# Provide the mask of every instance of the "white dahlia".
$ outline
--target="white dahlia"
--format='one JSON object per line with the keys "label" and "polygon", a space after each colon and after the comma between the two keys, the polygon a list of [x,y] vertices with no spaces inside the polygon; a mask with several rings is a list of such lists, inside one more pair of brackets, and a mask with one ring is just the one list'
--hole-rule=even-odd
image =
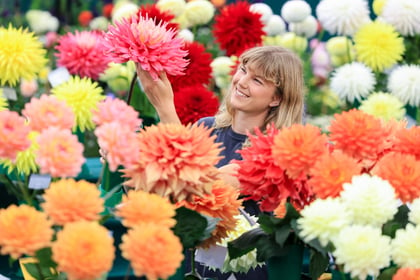
{"label": "white dahlia", "polygon": [[420,225],[420,198],[416,198],[418,199],[413,200],[410,206],[410,210],[408,218],[409,218],[409,221],[417,225]]}
{"label": "white dahlia", "polygon": [[392,257],[394,262],[398,265],[402,267],[409,267],[413,268],[420,269],[420,227],[411,224],[407,224],[406,228],[397,230],[395,237],[392,242]]}
{"label": "white dahlia", "polygon": [[393,218],[394,214],[397,212],[398,202],[395,191],[388,181],[376,176],[371,176],[367,174],[361,174],[363,175],[353,177],[351,183],[343,183],[343,190],[340,195],[344,204],[349,211],[353,222],[356,224],[367,225],[371,225],[380,228],[384,223]]}
{"label": "white dahlia", "polygon": [[286,2],[285,2],[281,9],[281,15],[284,20],[289,23],[300,22],[302,21],[311,14],[311,8],[309,4],[305,1],[301,0],[290,0]]}
{"label": "white dahlia", "polygon": [[415,107],[420,106],[420,65],[402,65],[394,69],[389,75],[387,87],[391,94],[396,96],[403,102],[410,105]]}
{"label": "white dahlia", "polygon": [[370,21],[368,3],[364,0],[323,0],[316,6],[316,16],[325,30],[332,34],[352,36],[362,25]]}
{"label": "white dahlia", "polygon": [[367,96],[373,90],[376,83],[376,79],[374,74],[372,70],[365,65],[361,63],[357,62],[352,62],[352,63],[343,65],[335,70],[332,74],[330,84],[331,90],[337,94],[341,99],[346,100],[353,102],[357,100],[361,101],[361,99]]}
{"label": "white dahlia", "polygon": [[345,228],[341,231],[334,244],[336,249],[333,254],[336,258],[336,263],[344,266],[344,273],[350,273],[352,278],[362,279],[366,279],[367,276],[377,276],[382,268],[386,267],[389,265],[391,258],[391,239],[387,236],[382,236],[381,229],[368,226],[354,225]]}
{"label": "white dahlia", "polygon": [[273,14],[273,12],[270,6],[264,3],[254,3],[250,5],[250,11],[253,12],[261,14],[261,22],[265,25],[267,24]]}
{"label": "white dahlia", "polygon": [[290,23],[289,26],[289,30],[295,33],[300,36],[307,37],[305,38],[310,38],[316,35],[318,28],[318,23],[316,19],[311,15],[307,17],[303,20],[303,21],[295,23]]}
{"label": "white dahlia", "polygon": [[268,36],[274,36],[282,34],[286,31],[286,24],[282,18],[278,15],[272,15],[264,27],[265,28],[263,28],[267,35]]}
{"label": "white dahlia", "polygon": [[420,1],[406,0],[387,0],[384,5],[382,11],[381,18],[386,22],[394,26],[396,30],[404,36],[412,36],[420,34],[420,17],[418,16],[420,13]]}

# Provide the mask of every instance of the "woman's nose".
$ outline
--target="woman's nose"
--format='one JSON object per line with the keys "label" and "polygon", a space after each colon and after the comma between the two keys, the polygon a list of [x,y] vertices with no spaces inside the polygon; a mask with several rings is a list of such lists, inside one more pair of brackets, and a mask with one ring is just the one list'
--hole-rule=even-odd
{"label": "woman's nose", "polygon": [[242,88],[243,88],[247,87],[248,81],[247,75],[243,75],[239,78],[238,83]]}

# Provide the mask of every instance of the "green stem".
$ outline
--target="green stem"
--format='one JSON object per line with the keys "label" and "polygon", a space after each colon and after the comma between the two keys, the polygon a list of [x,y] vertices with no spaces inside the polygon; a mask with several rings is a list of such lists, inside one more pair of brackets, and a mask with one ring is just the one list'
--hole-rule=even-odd
{"label": "green stem", "polygon": [[40,266],[39,262],[35,262],[35,265],[38,272],[39,277],[41,277],[38,279],[42,280],[47,278],[45,277],[44,277]]}
{"label": "green stem", "polygon": [[135,83],[137,79],[137,72],[135,72],[133,77],[130,83],[130,86],[127,99],[127,104],[130,105],[131,101],[131,96],[132,98],[133,91],[135,84]]}
{"label": "green stem", "polygon": [[34,206],[33,203],[33,199],[32,201],[31,196],[29,192],[28,193],[28,189],[22,182],[18,182],[19,188],[20,188],[24,199],[27,203],[30,206]]}

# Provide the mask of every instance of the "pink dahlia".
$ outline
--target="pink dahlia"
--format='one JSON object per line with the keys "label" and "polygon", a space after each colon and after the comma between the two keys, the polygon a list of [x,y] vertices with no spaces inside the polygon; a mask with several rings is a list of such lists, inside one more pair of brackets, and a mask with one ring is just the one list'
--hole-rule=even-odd
{"label": "pink dahlia", "polygon": [[42,132],[37,139],[39,146],[37,153],[36,161],[40,168],[40,173],[45,174],[49,174],[53,177],[75,177],[80,173],[81,167],[85,160],[83,156],[83,145],[78,141],[77,136],[72,134],[70,130],[65,130],[54,127],[50,128],[42,131]]}
{"label": "pink dahlia", "polygon": [[106,98],[105,100],[99,103],[97,108],[93,112],[93,119],[94,123],[98,126],[111,122],[118,122],[124,125],[126,125],[133,129],[134,131],[139,129],[142,123],[142,120],[138,118],[138,112],[124,101],[120,99],[116,98]]}
{"label": "pink dahlia", "polygon": [[166,29],[171,30],[169,29],[175,30],[179,30],[179,24],[171,21],[175,18],[175,15],[168,11],[163,11],[158,8],[156,4],[147,4],[141,6],[138,11],[137,14],[139,16],[147,17],[151,19],[155,19],[156,24],[160,24],[160,22],[167,22],[167,24]]}
{"label": "pink dahlia", "polygon": [[162,21],[156,24],[154,20],[147,17],[134,15],[128,19],[122,19],[113,26],[110,25],[108,31],[105,35],[105,53],[112,58],[115,63],[123,63],[131,60],[140,64],[143,69],[149,72],[154,79],[157,79],[159,72],[164,71],[170,75],[183,75],[184,68],[189,64],[185,57],[188,52],[182,49],[184,43],[183,39],[176,37],[176,31],[166,29],[168,23]]}
{"label": "pink dahlia", "polygon": [[180,89],[174,93],[174,99],[176,111],[180,119],[183,124],[195,123],[199,119],[203,117],[212,116],[218,111],[219,105],[219,100],[217,96],[211,91],[201,84],[195,84],[197,85],[188,86]]}
{"label": "pink dahlia", "polygon": [[75,124],[75,115],[69,105],[65,101],[57,99],[54,95],[47,95],[43,94],[40,98],[32,98],[30,102],[25,104],[25,106],[22,112],[23,115],[28,118],[31,129],[40,132],[43,130],[53,126],[63,129],[72,129]]}
{"label": "pink dahlia", "polygon": [[6,110],[7,111],[0,111],[0,158],[6,158],[14,161],[18,152],[25,150],[31,145],[31,143],[28,137],[30,130],[29,126],[25,125],[25,119],[17,114],[18,113]]}
{"label": "pink dahlia", "polygon": [[94,132],[98,139],[98,143],[99,147],[107,152],[105,159],[108,162],[110,171],[116,171],[119,166],[127,166],[137,160],[139,155],[139,150],[138,146],[137,135],[131,127],[127,125],[123,125],[119,122],[115,121],[106,123],[96,128]]}
{"label": "pink dahlia", "polygon": [[75,31],[75,34],[71,33],[70,32],[60,38],[56,47],[55,48],[59,52],[55,54],[57,58],[57,64],[60,66],[66,67],[71,74],[80,76],[81,77],[88,77],[97,80],[100,74],[106,70],[111,59],[106,55],[104,53],[104,40],[103,33],[96,31]]}
{"label": "pink dahlia", "polygon": [[260,19],[261,19],[261,14],[251,11],[249,2],[244,1],[240,1],[238,2],[229,4],[222,8],[219,15],[215,16],[215,20],[213,32],[214,36],[219,44],[221,49],[225,50],[228,56],[235,55],[240,55],[245,49],[259,45],[261,45],[263,36],[267,34],[263,31],[264,26]]}
{"label": "pink dahlia", "polygon": [[210,53],[207,52],[205,46],[198,42],[185,42],[183,49],[187,51],[188,55],[185,57],[189,62],[189,63],[185,70],[185,75],[181,76],[177,76],[169,75],[168,77],[171,83],[173,90],[176,91],[180,90],[183,87],[197,84],[204,85],[208,85],[210,81],[212,73],[212,69],[210,65],[212,61],[212,57]]}

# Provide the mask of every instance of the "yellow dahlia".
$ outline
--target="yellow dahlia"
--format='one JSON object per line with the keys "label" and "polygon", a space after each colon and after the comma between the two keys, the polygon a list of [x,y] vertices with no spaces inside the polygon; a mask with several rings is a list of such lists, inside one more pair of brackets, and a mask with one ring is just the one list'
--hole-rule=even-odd
{"label": "yellow dahlia", "polygon": [[355,47],[358,61],[364,63],[374,70],[380,72],[392,66],[396,63],[401,60],[405,50],[403,38],[399,34],[392,25],[379,21],[375,21],[364,25],[358,30],[354,37]]}
{"label": "yellow dahlia", "polygon": [[28,80],[35,78],[38,72],[40,72],[47,63],[47,59],[45,57],[47,51],[43,48],[42,43],[33,33],[21,28],[17,29],[10,24],[9,24],[8,28],[0,27],[0,85],[8,84],[13,87],[22,78]]}
{"label": "yellow dahlia", "polygon": [[147,127],[138,134],[140,154],[138,161],[128,167],[124,170],[125,176],[130,178],[125,184],[130,187],[166,197],[170,197],[173,202],[191,199],[192,195],[201,195],[211,193],[211,187],[209,183],[215,179],[218,173],[217,169],[213,166],[219,161],[220,144],[214,143],[214,137],[210,135],[211,130],[202,125],[192,125],[184,126],[180,124],[166,124],[160,123],[156,125]]}
{"label": "yellow dahlia", "polygon": [[34,255],[36,251],[49,246],[53,235],[52,222],[48,220],[46,214],[38,211],[34,208],[27,205],[15,206],[17,205],[12,205],[5,209],[0,209],[0,240],[1,254],[9,254],[12,258],[16,259],[23,255]]}
{"label": "yellow dahlia", "polygon": [[406,112],[404,105],[399,98],[388,93],[380,92],[376,92],[369,95],[366,100],[363,100],[358,110],[360,110],[387,121],[391,119],[400,120],[403,118]]}
{"label": "yellow dahlia", "polygon": [[176,220],[173,218],[175,215],[175,206],[166,199],[161,197],[156,194],[139,191],[129,191],[128,194],[123,196],[121,204],[116,208],[116,215],[122,218],[122,223],[127,227],[132,227],[146,223],[153,223],[161,226],[170,228],[176,224]]}
{"label": "yellow dahlia", "polygon": [[30,147],[25,150],[17,153],[15,161],[8,159],[0,159],[0,163],[7,169],[8,173],[12,173],[15,170],[25,175],[29,175],[38,171],[38,166],[36,163],[36,152],[40,146],[36,140],[39,134],[39,132],[31,131],[28,136],[31,142]]}
{"label": "yellow dahlia", "polygon": [[[92,130],[95,126],[93,119],[93,111],[97,110],[98,103],[106,97],[102,93],[103,91],[97,82],[95,82],[88,78],[81,78],[78,76],[72,76],[68,81],[59,85],[51,90],[51,91],[58,99],[63,100],[71,107],[76,117],[76,125],[82,132],[86,130]],[[75,131],[76,127],[73,128]]]}
{"label": "yellow dahlia", "polygon": [[110,235],[108,230],[104,227],[95,222],[80,221],[65,225],[64,229],[57,233],[57,239],[52,245],[52,258],[58,265],[57,269],[61,272],[65,272],[70,280],[82,280],[97,279],[101,277],[111,269],[115,255],[115,249],[113,245],[113,239]]}
{"label": "yellow dahlia", "polygon": [[79,181],[75,181],[74,179],[62,179],[62,180],[51,183],[50,187],[46,189],[43,197],[45,202],[40,205],[53,221],[56,225],[63,225],[67,223],[83,220],[90,221],[99,220],[101,212],[104,210],[103,201],[100,197],[100,192],[95,184],[83,180]]}
{"label": "yellow dahlia", "polygon": [[129,260],[136,276],[146,276],[146,278],[150,280],[165,279],[174,274],[184,258],[182,245],[179,239],[169,228],[149,223],[141,225],[129,230],[126,234],[122,236],[122,242],[120,245],[123,257]]}
{"label": "yellow dahlia", "polygon": [[217,180],[212,185],[212,193],[201,197],[197,196],[194,196],[192,202],[183,201],[179,203],[179,206],[183,206],[196,211],[204,215],[220,219],[215,229],[212,233],[212,236],[201,243],[199,247],[208,248],[228,236],[228,232],[235,229],[237,221],[235,217],[239,212],[242,202],[242,200],[238,199],[239,195],[239,191],[235,188],[221,180]]}
{"label": "yellow dahlia", "polygon": [[8,103],[7,99],[3,97],[3,91],[4,90],[0,89],[0,111],[6,110],[8,107]]}

